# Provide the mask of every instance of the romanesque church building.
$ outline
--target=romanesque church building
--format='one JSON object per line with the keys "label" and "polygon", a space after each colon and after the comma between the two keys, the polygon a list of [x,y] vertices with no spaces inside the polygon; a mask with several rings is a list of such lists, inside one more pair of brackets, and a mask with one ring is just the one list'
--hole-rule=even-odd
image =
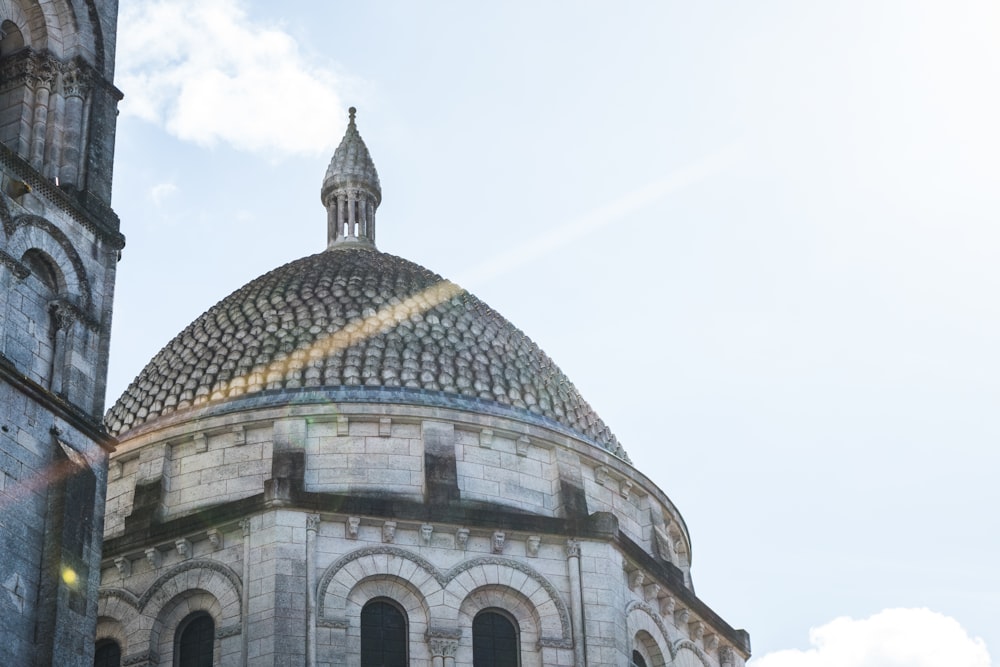
{"label": "romanesque church building", "polygon": [[376,246],[376,227],[402,223],[376,218],[383,190],[354,109],[320,186],[317,224],[327,228],[328,246],[250,281],[197,318],[155,356],[105,414],[104,396],[115,267],[125,243],[110,204],[115,109],[121,94],[112,83],[117,2],[96,0],[0,0],[0,283],[0,532],[0,665],[80,667],[587,666],[743,667],[750,654],[749,636],[721,619],[693,590],[688,527],[667,495],[631,464],[622,445],[546,354],[509,321],[460,286]]}

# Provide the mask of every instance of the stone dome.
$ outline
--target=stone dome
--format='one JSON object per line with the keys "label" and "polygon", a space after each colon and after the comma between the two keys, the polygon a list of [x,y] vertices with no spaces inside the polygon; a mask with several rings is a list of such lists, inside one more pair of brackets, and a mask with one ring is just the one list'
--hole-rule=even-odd
{"label": "stone dome", "polygon": [[479,411],[499,408],[514,417],[553,424],[626,459],[615,437],[546,354],[513,325],[478,298],[413,262],[366,247],[346,246],[309,256],[274,270],[242,287],[199,317],[153,358],[106,415],[108,429],[116,436],[152,420],[190,408],[218,405],[260,393],[338,391],[338,399],[456,405]]}

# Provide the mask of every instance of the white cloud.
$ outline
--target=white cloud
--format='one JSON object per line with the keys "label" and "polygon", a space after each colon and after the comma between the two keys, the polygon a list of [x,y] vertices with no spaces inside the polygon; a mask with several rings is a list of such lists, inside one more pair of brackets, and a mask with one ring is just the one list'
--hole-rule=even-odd
{"label": "white cloud", "polygon": [[866,619],[856,620],[846,617],[838,618],[825,625],[810,630],[810,643],[814,648],[807,650],[784,650],[768,654],[751,662],[754,667],[989,667],[991,662],[983,639],[971,638],[962,626],[954,619],[926,609],[886,609]]}
{"label": "white cloud", "polygon": [[120,18],[117,84],[126,94],[121,111],[161,125],[180,139],[207,146],[222,142],[240,150],[277,155],[328,152],[342,130],[342,105],[337,90],[340,81],[326,64],[309,60],[292,37],[277,27],[253,23],[237,0],[151,0],[123,4]]}
{"label": "white cloud", "polygon": [[178,191],[178,187],[174,183],[167,182],[154,185],[150,190],[150,197],[157,206],[161,205],[166,199],[170,197]]}

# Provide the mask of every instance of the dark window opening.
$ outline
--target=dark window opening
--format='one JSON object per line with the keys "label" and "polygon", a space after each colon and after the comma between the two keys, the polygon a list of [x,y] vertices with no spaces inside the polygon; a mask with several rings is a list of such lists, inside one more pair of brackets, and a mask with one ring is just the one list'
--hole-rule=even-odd
{"label": "dark window opening", "polygon": [[637,651],[633,651],[632,656],[632,662],[635,667],[647,667],[647,664],[642,655]]}
{"label": "dark window opening", "polygon": [[212,667],[215,635],[215,628],[213,619],[206,613],[200,612],[189,617],[179,626],[176,641],[176,667]]}
{"label": "dark window opening", "polygon": [[96,644],[95,650],[94,667],[120,667],[121,659],[121,650],[117,642],[110,640],[102,640]]}
{"label": "dark window opening", "polygon": [[365,605],[361,614],[361,667],[405,667],[407,663],[407,625],[404,613],[396,605],[384,600],[374,600]]}
{"label": "dark window opening", "polygon": [[474,667],[517,667],[519,663],[519,643],[517,629],[513,621],[503,614],[493,611],[483,611],[476,616],[473,622],[473,661]]}

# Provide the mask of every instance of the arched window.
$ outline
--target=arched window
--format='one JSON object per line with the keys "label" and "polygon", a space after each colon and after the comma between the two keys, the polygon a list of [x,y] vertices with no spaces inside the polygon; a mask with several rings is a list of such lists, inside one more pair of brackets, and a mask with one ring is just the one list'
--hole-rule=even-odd
{"label": "arched window", "polygon": [[211,616],[203,612],[198,612],[187,617],[179,624],[175,637],[174,663],[176,667],[212,667],[215,638],[215,625]]}
{"label": "arched window", "polygon": [[405,615],[396,605],[385,599],[375,599],[365,605],[361,613],[361,667],[405,667],[407,663],[407,624]]}
{"label": "arched window", "polygon": [[473,639],[473,659],[474,667],[519,667],[519,643],[517,627],[512,619],[507,615],[495,610],[485,610],[476,615],[473,621],[472,635]]}
{"label": "arched window", "polygon": [[633,651],[632,656],[632,663],[634,667],[648,667],[645,660],[639,651]]}
{"label": "arched window", "polygon": [[94,667],[120,667],[121,659],[121,649],[116,641],[108,639],[99,641],[96,645],[95,650]]}

